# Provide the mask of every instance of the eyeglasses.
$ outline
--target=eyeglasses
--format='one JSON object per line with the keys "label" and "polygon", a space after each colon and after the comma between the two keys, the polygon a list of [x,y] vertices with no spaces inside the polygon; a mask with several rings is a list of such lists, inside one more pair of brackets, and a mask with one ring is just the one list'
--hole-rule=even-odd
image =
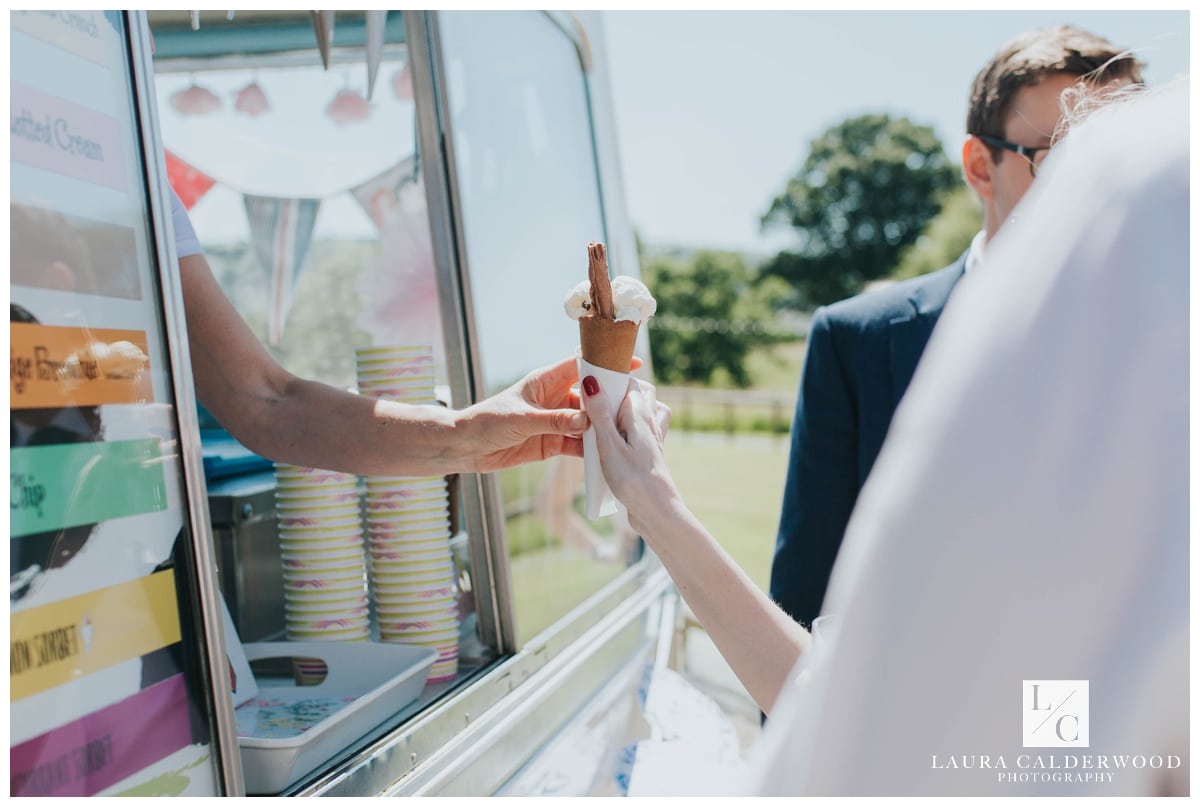
{"label": "eyeglasses", "polygon": [[974,135],[982,141],[991,146],[1012,151],[1025,158],[1029,164],[1031,176],[1036,177],[1038,169],[1052,146],[1032,147],[1018,145],[1004,139],[983,135]]}

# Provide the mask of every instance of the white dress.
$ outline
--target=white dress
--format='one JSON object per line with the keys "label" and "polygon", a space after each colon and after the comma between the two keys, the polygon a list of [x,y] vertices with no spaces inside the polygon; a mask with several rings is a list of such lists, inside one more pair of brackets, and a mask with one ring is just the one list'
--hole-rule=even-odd
{"label": "white dress", "polygon": [[[1050,154],[1041,176],[989,250],[987,267],[964,280],[940,322],[850,523],[823,611],[840,619],[837,638],[806,678],[783,694],[757,749],[754,791],[765,794],[1044,795],[1186,792],[1188,784],[1189,283],[1188,84],[1183,82],[1095,113]],[[1087,710],[1076,697],[1050,724],[1069,740],[1083,721],[1088,746],[1025,747],[1025,681],[1088,681]]]}

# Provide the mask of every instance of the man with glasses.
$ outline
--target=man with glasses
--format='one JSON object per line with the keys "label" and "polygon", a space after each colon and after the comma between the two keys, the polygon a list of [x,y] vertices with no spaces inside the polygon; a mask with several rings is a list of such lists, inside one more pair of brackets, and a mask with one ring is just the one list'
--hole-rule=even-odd
{"label": "man with glasses", "polygon": [[796,620],[808,626],[819,613],[831,572],[851,513],[886,436],[894,412],[911,379],[937,319],[960,277],[983,266],[986,244],[996,235],[1035,179],[1038,167],[1047,155],[1061,114],[1060,97],[1064,90],[1081,82],[1096,86],[1141,83],[1141,64],[1128,52],[1095,35],[1066,25],[1021,34],[1001,49],[976,76],[971,91],[962,156],[964,178],[983,204],[983,228],[960,258],[945,269],[819,309],[813,317],[792,431],[792,447],[770,582],[770,595]]}
{"label": "man with glasses", "polygon": [[1026,158],[1029,162],[1029,168],[1031,176],[1035,177],[1042,161],[1052,146],[1027,147],[1019,145],[1003,139],[984,135],[975,135],[978,139],[991,146],[1012,151]]}
{"label": "man with glasses", "polygon": [[1094,35],[1065,25],[1024,34],[1002,49],[977,76],[973,84],[967,122],[968,137],[962,149],[964,177],[984,205],[984,231],[972,246],[973,251],[995,235],[1035,178],[1039,166],[1048,153],[1061,113],[1060,98],[1062,91],[1083,81],[1095,86],[1141,83],[1140,64],[1131,54]]}

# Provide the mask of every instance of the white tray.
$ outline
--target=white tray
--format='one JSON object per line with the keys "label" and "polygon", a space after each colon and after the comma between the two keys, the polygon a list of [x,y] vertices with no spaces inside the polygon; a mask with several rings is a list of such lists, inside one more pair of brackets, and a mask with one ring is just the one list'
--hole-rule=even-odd
{"label": "white tray", "polygon": [[424,687],[427,675],[437,656],[436,649],[400,644],[328,642],[276,642],[246,644],[245,649],[249,661],[278,657],[322,658],[329,671],[324,681],[314,686],[276,686],[260,681],[258,697],[236,710],[239,738],[247,794],[278,793],[316,769],[321,764],[418,697]]}

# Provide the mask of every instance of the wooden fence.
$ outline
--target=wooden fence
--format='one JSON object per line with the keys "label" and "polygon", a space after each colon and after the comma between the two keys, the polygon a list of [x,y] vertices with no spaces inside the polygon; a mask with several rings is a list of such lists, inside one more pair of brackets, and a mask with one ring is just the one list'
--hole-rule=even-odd
{"label": "wooden fence", "polygon": [[683,430],[724,431],[731,434],[740,431],[765,431],[785,435],[789,430],[796,403],[796,394],[758,390],[716,389],[697,387],[672,387],[658,386],[656,397],[672,409],[671,429]]}

